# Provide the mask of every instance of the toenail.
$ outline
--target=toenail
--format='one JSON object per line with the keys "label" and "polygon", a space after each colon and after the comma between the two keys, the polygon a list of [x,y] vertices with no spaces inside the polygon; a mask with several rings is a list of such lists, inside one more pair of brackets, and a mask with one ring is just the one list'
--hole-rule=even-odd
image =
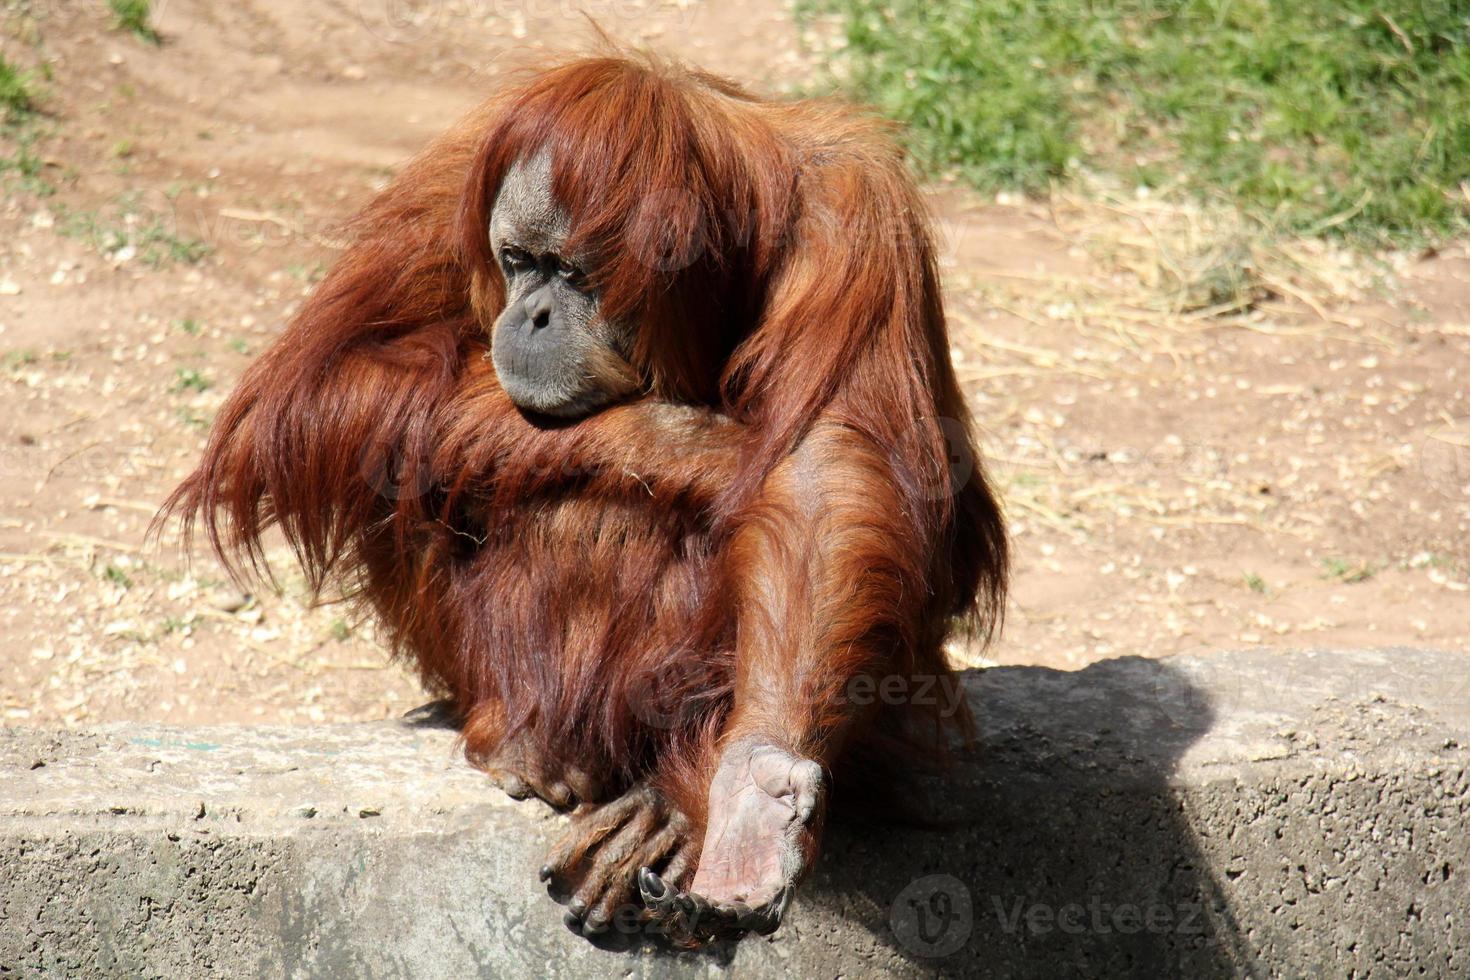
{"label": "toenail", "polygon": [[647,868],[642,868],[639,877],[640,888],[650,900],[658,901],[667,896],[668,886],[653,872]]}

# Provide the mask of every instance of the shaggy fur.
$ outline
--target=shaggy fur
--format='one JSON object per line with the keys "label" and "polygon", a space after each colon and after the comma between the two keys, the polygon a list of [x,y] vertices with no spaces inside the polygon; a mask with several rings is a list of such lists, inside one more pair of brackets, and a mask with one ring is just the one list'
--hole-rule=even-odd
{"label": "shaggy fur", "polygon": [[[855,676],[950,677],[941,647],[955,617],[970,615],[988,632],[1002,603],[1007,553],[998,509],[982,475],[951,364],[933,252],[922,203],[883,124],[846,106],[758,101],[726,81],[660,64],[613,57],[572,61],[493,98],[429,148],[356,219],[353,244],[272,347],[249,370],[216,419],[202,462],[167,504],[244,571],[263,571],[262,533],[282,529],[314,586],[338,585],[369,605],[429,686],[453,700],[471,758],[485,759],[513,735],[546,759],[589,769],[615,789],[650,778],[698,829],[719,745],[752,734],[827,766],[889,746],[928,756],[942,743],[939,719],[925,706],[865,710],[848,703],[847,686]],[[571,213],[575,246],[589,250],[604,314],[638,324],[629,358],[642,379],[640,396],[573,423],[527,417],[505,397],[489,358],[487,330],[505,303],[486,233],[491,204],[509,167],[549,150],[556,196]]]}

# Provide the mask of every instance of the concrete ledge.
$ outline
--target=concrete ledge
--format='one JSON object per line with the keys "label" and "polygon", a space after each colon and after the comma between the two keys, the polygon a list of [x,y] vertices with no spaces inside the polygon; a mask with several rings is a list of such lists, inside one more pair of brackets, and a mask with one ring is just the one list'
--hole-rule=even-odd
{"label": "concrete ledge", "polygon": [[1237,653],[1162,662],[1128,657],[1074,673],[1002,667],[967,677],[984,747],[931,789],[938,826],[922,829],[843,825],[832,828],[823,862],[779,936],[694,956],[599,950],[566,932],[534,874],[560,821],[538,805],[506,801],[455,755],[452,732],[401,724],[300,729],[119,727],[88,733],[0,731],[0,976],[341,977],[682,976],[728,969],[736,975],[1187,976],[1470,976],[1470,655],[1397,649],[1372,652]]}

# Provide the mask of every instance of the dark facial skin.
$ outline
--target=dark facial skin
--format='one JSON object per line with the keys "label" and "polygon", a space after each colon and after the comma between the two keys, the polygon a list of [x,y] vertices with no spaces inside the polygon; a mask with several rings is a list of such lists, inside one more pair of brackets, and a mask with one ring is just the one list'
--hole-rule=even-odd
{"label": "dark facial skin", "polygon": [[506,307],[494,326],[491,343],[493,362],[502,387],[517,406],[529,412],[565,418],[577,418],[633,393],[638,387],[636,375],[619,351],[625,331],[601,317],[597,294],[589,286],[584,262],[564,251],[571,224],[565,211],[552,196],[549,158],[544,155],[516,164],[502,181],[491,216],[489,236],[506,289]]}

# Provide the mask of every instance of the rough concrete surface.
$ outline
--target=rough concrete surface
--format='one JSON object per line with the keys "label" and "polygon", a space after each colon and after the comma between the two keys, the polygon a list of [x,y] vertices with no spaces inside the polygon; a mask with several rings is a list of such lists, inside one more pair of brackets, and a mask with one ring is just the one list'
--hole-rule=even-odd
{"label": "rough concrete surface", "polygon": [[404,723],[295,729],[118,727],[83,734],[19,729],[0,731],[0,976],[562,977],[699,975],[849,977],[881,974],[1007,977],[1470,976],[1470,655],[1394,649],[1369,652],[1244,652],[1166,661],[1124,657],[1072,673],[1017,667],[974,672],[965,680],[980,724],[980,748],[923,789],[932,825],[904,827],[838,821],[819,867],[778,936],[696,954],[599,949],[566,931],[535,873],[562,820],[537,804],[509,802],[459,758],[451,731]]}

